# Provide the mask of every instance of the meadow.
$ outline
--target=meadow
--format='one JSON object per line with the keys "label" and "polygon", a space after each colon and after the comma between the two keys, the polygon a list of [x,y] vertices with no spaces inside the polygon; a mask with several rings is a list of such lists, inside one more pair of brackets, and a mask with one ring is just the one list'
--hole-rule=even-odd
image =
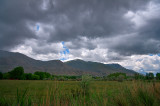
{"label": "meadow", "polygon": [[137,81],[136,80],[130,81],[116,82],[118,81],[91,81],[87,82],[77,81],[63,81],[41,80],[0,80],[0,105],[3,106],[57,106],[159,106],[160,104],[160,84],[159,82]]}

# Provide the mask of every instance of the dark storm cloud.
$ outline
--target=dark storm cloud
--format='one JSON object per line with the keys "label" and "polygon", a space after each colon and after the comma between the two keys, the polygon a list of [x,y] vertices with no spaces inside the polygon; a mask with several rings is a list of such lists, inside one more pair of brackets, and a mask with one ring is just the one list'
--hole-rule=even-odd
{"label": "dark storm cloud", "polygon": [[143,55],[144,54],[156,54],[160,52],[160,41],[156,40],[156,38],[148,37],[146,37],[146,33],[143,37],[143,35],[139,36],[141,35],[136,35],[135,37],[131,37],[121,38],[117,41],[112,41],[112,43],[116,42],[118,43],[108,45],[109,50],[112,51],[119,53],[120,55],[127,56],[139,54]]}
{"label": "dark storm cloud", "polygon": [[145,8],[143,7],[147,2],[146,0],[142,1],[136,0],[118,0],[120,1],[114,0],[86,0],[79,1],[71,0],[66,1],[58,0],[55,3],[55,7],[53,12],[58,13],[54,15],[58,16],[54,22],[53,21],[53,25],[55,25],[55,32],[53,32],[53,34],[58,35],[55,39],[54,35],[52,39],[49,40],[69,40],[75,38],[77,38],[77,36],[86,36],[90,38],[102,37],[106,37],[116,35],[121,33],[122,34],[126,33],[128,31],[132,31],[131,26],[133,25],[128,20],[124,19],[124,14],[129,10],[137,11],[135,10],[140,9]]}
{"label": "dark storm cloud", "polygon": [[0,27],[1,32],[0,33],[0,48],[3,49],[9,49],[10,47],[14,47],[14,45],[18,45],[24,42],[25,38],[33,38],[35,37],[33,32],[31,32],[24,24],[26,23],[20,22],[19,23],[15,23],[13,26],[13,24],[5,25],[1,24]]}
{"label": "dark storm cloud", "polygon": [[97,44],[96,44],[93,42],[90,41],[93,39],[89,39],[85,37],[79,37],[76,39],[72,40],[72,42],[66,46],[68,46],[68,48],[73,49],[79,49],[83,48],[87,49],[92,50],[96,48],[97,48]]}
{"label": "dark storm cloud", "polygon": [[26,24],[27,24],[27,21],[32,20],[39,20],[39,16],[41,15],[41,12],[38,10],[39,2],[35,2],[30,0],[24,1],[26,0],[11,0],[13,1],[5,0],[1,0],[0,7],[0,42],[0,49],[8,49],[15,46],[16,45],[21,44],[23,43],[25,39],[30,38],[35,38],[35,34],[30,30],[29,29]]}
{"label": "dark storm cloud", "polygon": [[147,20],[148,24],[141,28],[139,30],[140,33],[139,34],[144,36],[141,37],[147,38],[151,38],[157,40],[159,40],[160,42],[160,23],[159,25],[160,21],[160,18],[155,19],[149,20],[148,21]]}
{"label": "dark storm cloud", "polygon": [[[108,46],[110,50],[120,53],[122,55],[129,56],[135,54],[142,54],[140,55],[147,54],[156,54],[160,53],[160,21],[160,16],[159,12],[160,8],[158,6],[155,10],[158,12],[149,16],[152,17],[148,19],[144,16],[143,20],[147,22],[141,27],[134,31],[137,32],[134,35],[120,38],[116,41],[117,42],[119,43],[115,43],[111,44]],[[160,6],[160,2],[155,2],[158,3]],[[116,42],[114,41],[113,39],[113,42]],[[112,40],[110,41],[112,42]],[[155,15],[157,16],[154,16]]]}
{"label": "dark storm cloud", "polygon": [[[37,37],[33,31],[29,29],[28,23],[34,23],[30,25],[34,25],[36,23],[42,23],[42,24],[51,26],[54,28],[44,28],[44,31],[48,33],[50,37],[45,40],[46,46],[50,43],[54,43],[63,41],[72,43],[71,49],[78,49],[83,48],[92,49],[96,48],[98,44],[90,41],[93,39],[100,38],[110,38],[110,43],[106,42],[102,43],[110,50],[118,53],[122,55],[142,54],[153,53],[159,53],[160,37],[160,24],[159,26],[160,19],[148,19],[146,25],[138,29],[133,28],[133,23],[129,20],[123,17],[129,11],[135,12],[139,10],[145,10],[147,4],[151,1],[158,3],[158,1],[152,0],[11,0],[1,0],[0,3],[0,49],[9,49],[18,45],[23,44],[25,40],[30,39],[42,40]],[[36,53],[39,53],[44,50],[39,48],[33,47],[33,51]],[[137,33],[133,36],[125,37],[126,34],[130,34],[131,33]],[[114,37],[119,37],[117,36],[125,36],[119,39],[115,40],[114,41]],[[86,41],[79,38],[86,37],[87,39],[91,39]],[[49,50],[49,47],[47,46],[48,52],[54,52]],[[44,26],[40,26],[40,30],[41,28]],[[121,57],[117,57],[118,60]]]}

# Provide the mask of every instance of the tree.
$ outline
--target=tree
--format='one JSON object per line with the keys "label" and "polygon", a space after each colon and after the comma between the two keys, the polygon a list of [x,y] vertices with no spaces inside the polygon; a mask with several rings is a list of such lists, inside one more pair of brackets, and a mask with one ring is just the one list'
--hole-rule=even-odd
{"label": "tree", "polygon": [[24,75],[26,80],[32,80],[32,74],[30,73],[25,73]]}
{"label": "tree", "polygon": [[49,78],[51,76],[50,73],[45,72],[41,72],[37,71],[33,74],[38,75],[39,75],[41,81],[42,80],[45,78]]}
{"label": "tree", "polygon": [[117,76],[123,75],[125,79],[126,77],[126,73],[113,73],[107,76],[108,77],[114,77],[112,76],[117,77],[119,77]]}
{"label": "tree", "polygon": [[119,75],[117,79],[119,82],[123,82],[124,78],[124,75]]}
{"label": "tree", "polygon": [[10,78],[10,74],[8,72],[3,74],[3,79],[9,79]]}
{"label": "tree", "polygon": [[0,74],[0,79],[3,79],[3,75],[1,71]]}
{"label": "tree", "polygon": [[111,74],[107,76],[109,80],[119,80],[117,81],[121,80],[121,81],[127,78],[126,73],[111,73]]}
{"label": "tree", "polygon": [[154,74],[152,73],[146,73],[146,78],[147,80],[151,80],[154,79]]}
{"label": "tree", "polygon": [[39,80],[40,78],[40,76],[38,75],[33,74],[32,77],[33,80]]}
{"label": "tree", "polygon": [[24,71],[23,67],[17,67],[15,68],[11,71],[9,72],[10,76],[10,78],[15,79],[19,79],[19,80],[24,78]]}
{"label": "tree", "polygon": [[156,79],[159,80],[160,80],[160,73],[157,73],[156,75]]}
{"label": "tree", "polygon": [[51,76],[51,74],[46,72],[44,72],[45,76],[45,78],[50,78]]}
{"label": "tree", "polygon": [[44,72],[42,72],[36,71],[34,74],[39,76],[41,81],[42,80],[46,77],[45,76]]}
{"label": "tree", "polygon": [[138,73],[137,72],[134,76],[135,80],[139,80],[142,79],[140,80],[144,79],[144,76]]}
{"label": "tree", "polygon": [[68,80],[63,76],[59,76],[56,78],[60,81],[63,81]]}

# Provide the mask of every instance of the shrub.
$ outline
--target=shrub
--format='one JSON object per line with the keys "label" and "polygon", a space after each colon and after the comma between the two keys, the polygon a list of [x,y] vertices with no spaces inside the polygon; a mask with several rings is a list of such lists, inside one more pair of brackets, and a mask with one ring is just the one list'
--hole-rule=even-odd
{"label": "shrub", "polygon": [[40,80],[42,80],[46,78],[49,78],[51,76],[50,73],[44,72],[36,71],[34,74],[39,76],[40,78]]}
{"label": "shrub", "polygon": [[90,82],[92,79],[93,78],[89,75],[83,75],[82,78],[82,82],[81,80],[80,86],[82,89],[83,95],[86,96],[84,95],[89,95],[89,88]]}
{"label": "shrub", "polygon": [[113,73],[107,76],[109,80],[114,81],[118,81],[122,82],[123,80],[127,78],[126,74],[124,73]]}
{"label": "shrub", "polygon": [[117,77],[119,77],[117,76],[123,75],[125,79],[126,77],[126,73],[113,73],[107,76],[110,77],[114,77],[112,76]]}
{"label": "shrub", "polygon": [[124,78],[124,76],[123,75],[119,75],[117,78],[117,81],[122,82],[123,82]]}
{"label": "shrub", "polygon": [[159,80],[160,80],[160,73],[157,73],[156,75],[156,79]]}
{"label": "shrub", "polygon": [[146,79],[149,80],[150,80],[154,79],[154,74],[152,73],[147,73],[146,75]]}
{"label": "shrub", "polygon": [[24,75],[26,80],[32,80],[32,74],[30,73],[25,73]]}
{"label": "shrub", "polygon": [[3,79],[3,75],[1,71],[0,74],[0,79]]}
{"label": "shrub", "polygon": [[8,73],[4,73],[3,75],[3,79],[9,79],[10,78],[10,74]]}
{"label": "shrub", "polygon": [[33,74],[32,77],[33,80],[39,80],[40,78],[40,76],[36,75]]}
{"label": "shrub", "polygon": [[146,78],[142,75],[138,73],[137,72],[134,76],[135,80],[142,80]]}

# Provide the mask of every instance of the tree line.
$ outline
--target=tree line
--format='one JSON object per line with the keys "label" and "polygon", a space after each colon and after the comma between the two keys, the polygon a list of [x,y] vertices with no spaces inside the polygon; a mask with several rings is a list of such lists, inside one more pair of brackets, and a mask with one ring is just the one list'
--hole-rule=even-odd
{"label": "tree line", "polygon": [[32,74],[33,73],[24,73],[24,68],[20,66],[15,68],[9,72],[5,73],[0,72],[0,79],[9,79],[13,80],[11,79],[22,80],[50,80],[48,79],[55,80],[53,79],[58,80],[62,80],[62,81],[67,79],[71,79],[72,80],[77,79],[77,80],[81,78],[80,76],[67,76],[63,75],[65,76],[61,75],[57,76],[58,75],[51,75],[51,74],[47,72],[37,71]]}
{"label": "tree line", "polygon": [[[5,73],[1,73],[0,71],[0,79],[9,79],[26,80],[57,80],[61,81],[70,80],[82,80],[82,77],[84,76],[75,76],[59,75],[51,75],[50,73],[46,72],[37,71],[32,74],[33,73],[24,73],[24,68],[20,66],[15,68],[9,72]],[[133,76],[128,76],[124,73],[112,73],[107,76],[100,77],[96,76],[92,76],[92,79],[95,80],[104,80],[113,81],[117,81],[121,82],[125,80],[154,80],[152,79],[160,80],[160,73],[157,73],[155,78],[153,73],[148,73],[145,75],[144,75],[137,73]]]}

